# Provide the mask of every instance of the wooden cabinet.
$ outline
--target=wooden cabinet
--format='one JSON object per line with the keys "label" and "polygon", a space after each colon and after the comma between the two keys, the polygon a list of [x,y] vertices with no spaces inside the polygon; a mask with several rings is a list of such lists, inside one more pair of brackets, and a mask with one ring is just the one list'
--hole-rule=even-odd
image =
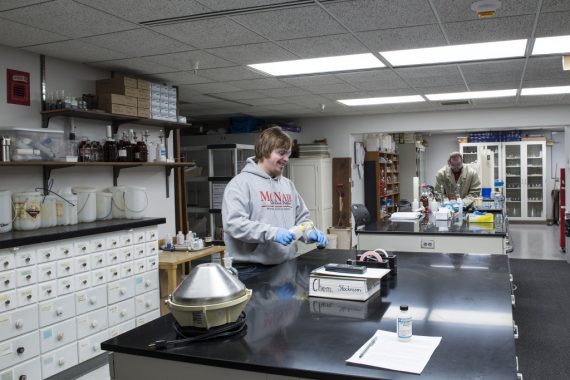
{"label": "wooden cabinet", "polygon": [[364,166],[365,188],[365,204],[371,215],[372,222],[380,220],[394,212],[398,209],[400,201],[400,192],[399,155],[396,153],[380,152],[366,152]]}

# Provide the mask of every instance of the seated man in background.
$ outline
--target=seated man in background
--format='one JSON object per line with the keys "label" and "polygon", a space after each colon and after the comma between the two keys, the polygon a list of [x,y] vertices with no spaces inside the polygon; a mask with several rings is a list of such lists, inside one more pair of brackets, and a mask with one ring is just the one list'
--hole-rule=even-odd
{"label": "seated man in background", "polygon": [[463,201],[465,208],[469,208],[473,203],[475,198],[480,196],[481,186],[481,181],[477,171],[469,165],[464,165],[462,155],[458,152],[452,152],[449,156],[447,165],[443,167],[437,172],[434,193],[437,200],[441,202],[446,198],[450,200],[454,200],[459,196]]}

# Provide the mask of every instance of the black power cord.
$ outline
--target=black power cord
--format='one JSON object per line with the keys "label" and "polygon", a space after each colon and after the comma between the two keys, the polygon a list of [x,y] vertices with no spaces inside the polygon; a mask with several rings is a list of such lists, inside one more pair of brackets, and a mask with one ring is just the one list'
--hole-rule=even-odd
{"label": "black power cord", "polygon": [[169,340],[171,341],[163,340],[158,340],[148,345],[148,348],[155,350],[161,350],[167,348],[178,347],[190,344],[204,341],[229,337],[240,334],[244,334],[247,330],[247,326],[245,322],[246,318],[246,314],[242,310],[242,312],[236,321],[207,331],[201,334],[193,336],[188,336],[184,333],[176,322],[173,323],[173,326],[178,335],[184,337],[183,339]]}

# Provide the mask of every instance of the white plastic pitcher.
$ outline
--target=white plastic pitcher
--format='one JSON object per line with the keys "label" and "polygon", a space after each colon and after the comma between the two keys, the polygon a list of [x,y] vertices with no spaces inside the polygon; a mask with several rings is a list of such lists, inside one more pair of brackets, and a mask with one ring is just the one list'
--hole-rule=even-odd
{"label": "white plastic pitcher", "polygon": [[146,210],[148,206],[148,197],[146,192],[146,188],[142,187],[132,186],[127,186],[125,189],[125,215],[127,219],[139,219],[144,218]]}
{"label": "white plastic pitcher", "polygon": [[77,196],[71,192],[71,188],[61,188],[59,194],[62,198],[57,197],[56,203],[57,225],[70,225],[77,224],[78,217],[77,216]]}
{"label": "white plastic pitcher", "polygon": [[86,222],[91,222],[96,220],[96,189],[89,187],[75,187],[71,190],[77,194],[78,199],[77,202],[77,209],[78,221],[79,223]]}
{"label": "white plastic pitcher", "polygon": [[11,191],[7,190],[0,190],[0,233],[8,232],[12,230],[13,222],[13,216],[12,212],[13,208],[11,196]]}
{"label": "white plastic pitcher", "polygon": [[112,193],[106,192],[96,192],[96,220],[110,220],[112,217]]}
{"label": "white plastic pitcher", "polygon": [[112,195],[112,219],[120,219],[125,218],[125,186],[115,186],[107,189]]}
{"label": "white plastic pitcher", "polygon": [[19,193],[13,193],[12,198],[14,204],[15,218],[13,224],[14,230],[33,230],[41,228],[41,205],[42,195],[38,192],[23,192]]}
{"label": "white plastic pitcher", "polygon": [[57,216],[56,197],[52,195],[44,196],[41,211],[41,228],[52,227],[57,226]]}

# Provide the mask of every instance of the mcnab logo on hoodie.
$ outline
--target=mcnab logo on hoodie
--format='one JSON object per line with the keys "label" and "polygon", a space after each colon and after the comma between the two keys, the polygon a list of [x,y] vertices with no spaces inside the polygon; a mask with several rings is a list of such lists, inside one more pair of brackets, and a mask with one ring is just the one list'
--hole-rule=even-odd
{"label": "mcnab logo on hoodie", "polygon": [[291,193],[274,192],[266,191],[260,191],[260,197],[261,207],[266,208],[279,208],[284,209],[282,208],[291,209],[292,197]]}

